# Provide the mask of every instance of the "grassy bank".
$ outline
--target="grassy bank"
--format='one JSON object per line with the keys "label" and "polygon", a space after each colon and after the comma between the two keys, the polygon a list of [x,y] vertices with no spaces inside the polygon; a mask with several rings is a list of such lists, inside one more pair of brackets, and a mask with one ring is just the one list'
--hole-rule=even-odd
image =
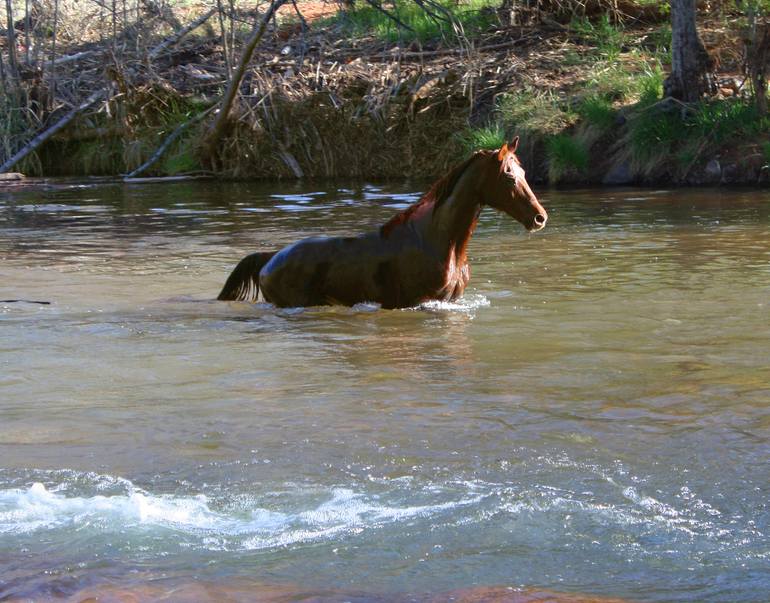
{"label": "grassy bank", "polygon": [[[432,178],[475,148],[496,148],[516,134],[522,138],[520,153],[532,181],[554,184],[765,182],[770,151],[770,120],[759,116],[735,76],[739,68],[736,30],[727,14],[701,25],[707,44],[722,50],[722,73],[714,82],[719,93],[691,107],[662,99],[662,85],[670,59],[670,28],[653,4],[634,4],[640,16],[623,20],[607,6],[576,19],[554,9],[549,19],[513,4],[505,9],[486,0],[432,3],[428,12],[413,3],[400,0],[387,6],[389,14],[365,4],[325,14],[308,24],[291,11],[283,12],[257,50],[241,89],[241,99],[215,161],[203,155],[199,143],[209,123],[203,119],[186,130],[143,175],[177,175],[206,171],[232,178]],[[106,79],[120,92],[69,125],[15,168],[31,175],[114,175],[128,173],[147,160],[168,135],[216,103],[227,83],[227,70],[249,30],[244,24],[228,33],[207,23],[151,61],[149,49],[174,27],[128,31],[138,49],[117,59],[113,48],[99,53],[88,40],[89,57],[58,68],[69,97],[82,97]],[[4,87],[1,100],[8,116],[0,131],[6,158],[35,132],[57,118],[56,105],[34,104],[35,89]],[[61,53],[77,56],[85,47],[72,43]]]}

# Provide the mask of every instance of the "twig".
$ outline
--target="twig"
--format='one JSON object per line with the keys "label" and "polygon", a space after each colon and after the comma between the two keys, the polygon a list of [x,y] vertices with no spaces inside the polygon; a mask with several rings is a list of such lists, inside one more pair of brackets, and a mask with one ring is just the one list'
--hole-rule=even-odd
{"label": "twig", "polygon": [[93,56],[97,52],[93,50],[88,50],[69,55],[67,55],[54,60],[52,64],[55,65],[59,65],[71,62],[76,61]]}

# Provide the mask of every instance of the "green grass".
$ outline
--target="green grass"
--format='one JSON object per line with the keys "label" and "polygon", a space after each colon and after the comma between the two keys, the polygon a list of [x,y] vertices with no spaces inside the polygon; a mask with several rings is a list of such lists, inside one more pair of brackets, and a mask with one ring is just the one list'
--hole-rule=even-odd
{"label": "green grass", "polygon": [[488,28],[497,19],[492,8],[498,6],[490,0],[469,0],[460,4],[451,0],[437,0],[441,8],[433,10],[429,13],[410,0],[394,0],[388,3],[383,3],[383,8],[394,15],[410,29],[402,27],[380,11],[371,6],[361,3],[357,4],[353,9],[341,12],[331,20],[342,24],[344,30],[350,35],[356,36],[369,35],[391,42],[418,40],[424,42],[444,37],[454,40],[460,35],[472,36]]}
{"label": "green grass", "polygon": [[752,103],[743,99],[706,100],[686,108],[662,111],[652,106],[639,106],[630,116],[626,136],[622,142],[628,145],[635,171],[649,175],[673,159],[672,165],[687,169],[702,158],[736,140],[756,138],[770,133],[770,118],[758,116]]}
{"label": "green grass", "polygon": [[548,170],[549,182],[556,183],[562,178],[565,173],[573,170],[582,173],[586,171],[589,163],[589,156],[588,152],[582,144],[574,138],[566,134],[559,134],[549,138],[546,145],[548,161]]}
{"label": "green grass", "polygon": [[596,95],[592,95],[583,99],[578,109],[579,114],[585,122],[597,128],[602,132],[606,131],[612,127],[616,118],[616,111],[612,104],[607,98]]}
{"label": "green grass", "polygon": [[585,18],[574,17],[570,24],[570,29],[585,43],[596,47],[601,54],[609,59],[613,59],[617,58],[622,50],[624,44],[625,36],[621,29],[615,26],[610,20],[609,15],[605,13],[595,22]]}
{"label": "green grass", "polygon": [[172,150],[167,153],[162,160],[162,172],[166,174],[173,175],[201,170],[201,166],[196,156],[194,149],[194,138],[190,136],[180,139],[173,145]]}
{"label": "green grass", "polygon": [[578,117],[577,113],[570,108],[566,99],[550,91],[541,91],[530,88],[525,88],[513,94],[502,95],[498,101],[497,114],[503,125],[524,132],[537,132],[543,135],[556,134],[574,124]]}
{"label": "green grass", "polygon": [[465,155],[480,149],[489,150],[500,148],[506,141],[505,132],[503,128],[500,124],[494,124],[477,128],[469,128],[456,136]]}

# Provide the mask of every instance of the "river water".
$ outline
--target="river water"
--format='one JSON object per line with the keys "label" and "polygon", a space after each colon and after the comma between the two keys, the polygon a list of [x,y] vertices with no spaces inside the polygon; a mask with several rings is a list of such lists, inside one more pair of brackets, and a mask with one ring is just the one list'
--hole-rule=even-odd
{"label": "river water", "polygon": [[770,192],[631,190],[539,191],[551,220],[544,231],[530,235],[509,218],[486,210],[469,250],[474,275],[462,301],[393,312],[370,306],[278,310],[266,304],[213,302],[231,267],[247,252],[278,247],[308,235],[354,233],[375,227],[419,197],[420,186],[315,186],[191,183],[136,185],[62,182],[47,187],[0,193],[0,299],[47,300],[50,304],[0,303],[0,599],[64,597],[93,589],[158,587],[148,598],[191,584],[205,584],[214,600],[229,588],[293,596],[384,598],[485,587],[547,590],[647,601],[768,601],[770,592]]}

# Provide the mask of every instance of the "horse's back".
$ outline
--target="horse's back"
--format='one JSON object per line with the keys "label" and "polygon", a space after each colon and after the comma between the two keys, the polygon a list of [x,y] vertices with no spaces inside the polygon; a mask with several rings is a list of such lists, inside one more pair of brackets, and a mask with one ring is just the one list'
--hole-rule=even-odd
{"label": "horse's back", "polygon": [[426,255],[424,250],[411,241],[385,240],[376,232],[356,237],[322,238],[305,239],[278,252],[260,273],[260,286],[266,300],[280,306],[306,306],[332,304],[352,305],[362,302],[377,302],[388,308],[412,306],[424,300],[428,291],[440,287],[440,283],[431,283],[441,276],[435,268],[436,260]]}
{"label": "horse's back", "polygon": [[365,258],[370,257],[375,249],[374,233],[357,237],[315,237],[302,240],[279,251],[260,272],[260,287],[266,300],[281,306],[307,306],[340,303],[351,305],[364,300],[371,292],[367,282],[367,263]]}

